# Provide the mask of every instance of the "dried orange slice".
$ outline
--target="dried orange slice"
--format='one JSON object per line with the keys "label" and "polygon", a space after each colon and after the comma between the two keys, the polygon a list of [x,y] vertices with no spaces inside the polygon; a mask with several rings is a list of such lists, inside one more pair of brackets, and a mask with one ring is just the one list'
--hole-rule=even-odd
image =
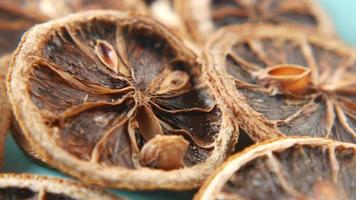
{"label": "dried orange slice", "polygon": [[334,34],[333,27],[327,15],[314,0],[231,0],[197,0],[183,1],[177,0],[177,9],[184,20],[193,38],[197,41],[202,44],[219,28],[229,25],[237,25],[247,23],[257,23],[286,24],[311,29],[315,29],[321,32],[329,34]]}
{"label": "dried orange slice", "polygon": [[10,55],[6,55],[1,57],[0,58],[0,109],[0,166],[2,166],[3,157],[5,142],[5,138],[8,132],[8,130],[10,126],[12,113],[11,112],[11,106],[8,99],[6,86],[5,82],[6,76],[10,63],[11,56]]}
{"label": "dried orange slice", "polygon": [[252,200],[276,199],[317,200],[356,199],[356,194],[355,187],[356,175],[355,171],[356,165],[356,144],[338,142],[331,140],[318,138],[300,137],[287,137],[280,139],[267,141],[253,146],[233,156],[213,173],[207,180],[196,195],[194,199],[215,200]]}
{"label": "dried orange slice", "polygon": [[233,110],[236,115],[238,123],[255,142],[284,135],[300,135],[330,138],[341,141],[356,143],[356,84],[355,80],[356,72],[356,51],[351,48],[332,38],[290,27],[277,27],[266,25],[245,25],[228,27],[218,32],[209,43],[206,52],[210,73],[217,73],[221,76],[212,84],[225,87],[223,96],[229,96],[234,103]]}
{"label": "dried orange slice", "polygon": [[100,190],[91,187],[87,187],[77,182],[72,181],[64,179],[52,178],[41,176],[29,174],[0,174],[0,199],[9,200],[7,199],[16,200],[32,199],[45,200],[68,200],[66,199],[75,200],[95,200],[99,199],[106,200],[115,200],[124,199]]}
{"label": "dried orange slice", "polygon": [[236,141],[237,132],[230,113],[226,105],[215,99],[216,89],[208,88],[202,72],[202,66],[194,52],[187,47],[174,35],[159,23],[147,17],[111,11],[96,11],[72,15],[34,27],[25,36],[14,56],[14,60],[8,82],[9,94],[17,121],[27,142],[42,161],[85,182],[105,186],[135,189],[186,189],[198,186],[213,169],[223,161]]}

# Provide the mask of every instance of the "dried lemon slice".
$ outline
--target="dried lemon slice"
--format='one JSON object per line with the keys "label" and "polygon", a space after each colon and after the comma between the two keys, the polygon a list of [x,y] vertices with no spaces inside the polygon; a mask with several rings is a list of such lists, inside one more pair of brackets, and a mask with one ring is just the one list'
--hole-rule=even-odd
{"label": "dried lemon slice", "polygon": [[225,101],[234,101],[233,111],[236,115],[236,120],[252,139],[258,141],[285,135],[298,135],[322,137],[356,143],[356,106],[355,102],[356,96],[356,51],[333,38],[295,28],[281,26],[277,27],[268,25],[246,25],[244,26],[232,26],[221,30],[210,41],[206,50],[206,61],[213,78],[217,78],[214,84],[219,88],[225,88],[222,96]]}
{"label": "dried lemon slice", "polygon": [[69,199],[72,200],[95,200],[99,199],[104,200],[120,200],[125,198],[119,198],[112,194],[107,193],[95,188],[85,186],[77,182],[72,181],[63,179],[44,177],[46,176],[40,176],[29,174],[6,174],[0,174],[0,198],[5,200],[9,199],[14,200],[33,199],[40,200],[54,200],[52,199],[65,200]]}
{"label": "dried lemon slice", "polygon": [[356,181],[356,145],[348,143],[342,143],[327,139],[303,137],[289,137],[280,139],[267,141],[253,146],[233,156],[219,168],[215,172],[204,184],[194,199],[215,200],[233,200],[292,199],[298,199],[312,200],[321,199],[325,200],[348,199],[356,199],[355,185]]}
{"label": "dried lemon slice", "polygon": [[25,142],[20,141],[33,155],[49,165],[76,177],[85,182],[105,186],[135,189],[186,189],[198,186],[213,169],[225,159],[236,141],[237,131],[226,105],[215,99],[216,89],[208,87],[196,54],[182,43],[179,39],[159,23],[147,17],[111,11],[97,11],[72,15],[37,26],[27,32],[15,55],[8,85],[15,115],[24,136]]}

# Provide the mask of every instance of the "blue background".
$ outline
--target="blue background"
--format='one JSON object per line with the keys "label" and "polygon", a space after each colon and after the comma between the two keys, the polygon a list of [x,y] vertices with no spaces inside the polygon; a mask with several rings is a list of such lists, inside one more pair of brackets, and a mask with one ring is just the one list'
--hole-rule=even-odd
{"label": "blue background", "polygon": [[[334,23],[338,33],[341,38],[349,44],[356,45],[356,0],[319,0],[321,4],[329,14]],[[61,177],[65,176],[54,170],[48,169],[38,165],[29,160],[21,151],[16,145],[10,135],[7,139],[6,153],[4,171],[7,172],[24,172]],[[192,197],[195,191],[185,192],[169,192],[165,191],[145,192],[131,192],[115,190],[116,193],[122,196],[125,196],[133,200],[159,200],[163,199],[178,200],[192,199]]]}

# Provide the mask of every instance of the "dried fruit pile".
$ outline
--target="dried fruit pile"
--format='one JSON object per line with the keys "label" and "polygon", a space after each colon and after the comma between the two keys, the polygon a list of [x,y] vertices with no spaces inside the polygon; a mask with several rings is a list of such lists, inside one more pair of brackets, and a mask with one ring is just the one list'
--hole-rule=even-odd
{"label": "dried fruit pile", "polygon": [[[7,88],[1,87],[1,117],[0,144],[1,148],[11,119],[11,107],[14,117],[11,131],[18,144],[31,158],[71,176],[86,184],[104,188],[121,188],[133,190],[185,190],[198,187],[219,166],[197,194],[196,199],[263,199],[267,196],[272,199],[355,199],[355,192],[356,140],[356,51],[337,41],[332,25],[326,15],[314,1],[301,0],[203,0],[97,1],[5,0],[0,2],[0,56],[10,53],[0,63],[2,75],[11,67],[6,80]],[[0,178],[0,199],[99,199],[100,191],[72,183],[27,175],[3,174]],[[222,164],[233,151],[249,144],[239,141],[239,131],[258,144],[231,157],[226,163]]]}

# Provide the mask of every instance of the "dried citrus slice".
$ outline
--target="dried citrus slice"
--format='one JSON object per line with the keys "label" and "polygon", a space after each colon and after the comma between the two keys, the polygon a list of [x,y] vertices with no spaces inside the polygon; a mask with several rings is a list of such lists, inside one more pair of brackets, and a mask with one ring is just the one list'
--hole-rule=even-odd
{"label": "dried citrus slice", "polygon": [[0,109],[0,168],[2,165],[4,148],[5,142],[5,138],[8,132],[8,130],[10,126],[12,113],[11,112],[11,106],[8,99],[5,81],[6,77],[6,76],[10,62],[11,57],[10,55],[6,55],[1,57],[0,58]]}
{"label": "dried citrus slice", "polygon": [[115,200],[124,199],[91,187],[87,187],[77,182],[72,181],[64,179],[52,178],[41,176],[29,174],[6,174],[0,174],[0,199],[7,200],[9,199],[14,200],[32,199],[37,200],[81,200],[95,200],[99,199],[106,200]]}
{"label": "dried citrus slice", "polygon": [[356,165],[356,144],[338,142],[326,139],[305,137],[286,137],[257,144],[231,157],[209,177],[197,194],[194,199],[197,200],[201,199],[208,200],[218,199],[221,200],[252,200],[274,199],[317,200],[356,199],[356,193],[355,187],[356,175],[355,171]]}
{"label": "dried citrus slice", "polygon": [[311,28],[329,34],[333,33],[333,27],[327,16],[314,0],[197,0],[183,1],[177,0],[177,9],[178,11],[184,19],[189,30],[195,40],[202,43],[217,29],[229,25],[244,24],[250,22],[257,23],[261,22],[275,24],[286,24],[310,29]]}
{"label": "dried citrus slice", "polygon": [[8,82],[9,94],[16,118],[28,143],[44,162],[80,179],[85,182],[105,186],[135,189],[186,189],[198,186],[213,169],[223,161],[236,141],[237,133],[230,113],[221,101],[215,100],[216,90],[208,88],[196,55],[175,36],[163,26],[148,17],[111,11],[96,11],[72,15],[34,27],[27,33],[14,55],[14,60]]}
{"label": "dried citrus slice", "polygon": [[225,95],[230,96],[234,104],[233,109],[240,126],[256,141],[264,140],[270,138],[283,135],[302,135],[332,138],[336,140],[356,143],[356,106],[355,102],[356,96],[356,84],[355,80],[356,72],[356,51],[344,45],[335,39],[289,27],[275,27],[267,25],[247,25],[245,26],[235,26],[219,31],[209,43],[206,53],[211,72],[217,72],[221,76],[213,85],[224,85]]}

